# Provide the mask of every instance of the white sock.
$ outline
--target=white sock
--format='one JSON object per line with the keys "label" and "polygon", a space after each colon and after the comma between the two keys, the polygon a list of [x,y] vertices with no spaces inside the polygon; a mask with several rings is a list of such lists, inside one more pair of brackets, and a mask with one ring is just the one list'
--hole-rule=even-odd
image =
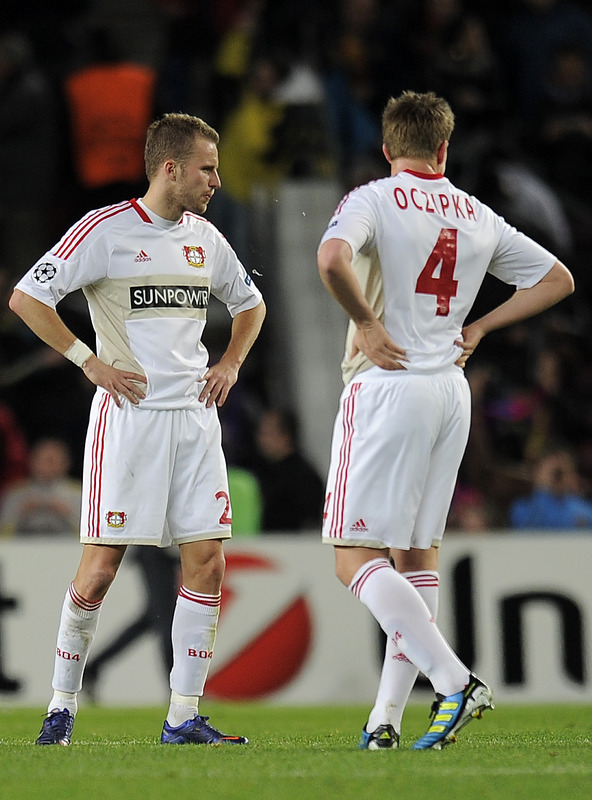
{"label": "white sock", "polygon": [[199,700],[199,696],[183,696],[172,690],[171,695],[169,709],[167,715],[167,722],[173,727],[177,727],[187,720],[192,719],[198,712]]}
{"label": "white sock", "polygon": [[55,689],[50,702],[48,705],[48,713],[55,710],[62,710],[67,709],[75,717],[78,709],[77,698],[77,693],[61,692]]}
{"label": "white sock", "polygon": [[[366,727],[366,731],[373,732],[380,724],[391,724],[396,732],[400,733],[403,713],[418,675],[418,670],[401,651],[393,639],[387,638],[384,661],[375,703],[370,713]],[[400,574],[414,586],[428,607],[433,618],[437,617],[439,597],[439,577],[436,571],[415,571]]]}
{"label": "white sock", "polygon": [[174,728],[197,713],[199,699],[203,694],[204,687],[212,657],[216,634],[221,598],[221,594],[208,595],[191,592],[182,586],[178,597],[172,625],[173,665],[170,677],[171,699],[167,720]]}
{"label": "white sock", "polygon": [[73,715],[77,710],[77,702],[76,695],[82,687],[82,678],[91,645],[97,628],[102,601],[90,602],[79,594],[72,583],[66,593],[62,609],[58,633],[52,685],[54,693],[47,710],[67,708]]}
{"label": "white sock", "polygon": [[447,696],[463,689],[468,682],[470,673],[454,653],[440,632],[427,606],[413,586],[391,566],[386,558],[377,558],[365,563],[354,576],[349,588],[369,609],[389,638],[393,638],[401,651],[416,667],[428,677],[436,692]]}

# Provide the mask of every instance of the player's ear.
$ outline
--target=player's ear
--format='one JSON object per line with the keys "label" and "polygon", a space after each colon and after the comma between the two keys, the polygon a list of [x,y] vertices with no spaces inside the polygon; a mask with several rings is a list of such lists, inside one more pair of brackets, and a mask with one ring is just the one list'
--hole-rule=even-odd
{"label": "player's ear", "polygon": [[386,145],[386,144],[383,143],[382,147],[382,151],[385,157],[389,164],[392,163],[392,159],[390,155],[389,151]]}
{"label": "player's ear", "polygon": [[447,159],[448,141],[444,140],[438,148],[437,153],[437,160],[439,171],[444,175]]}
{"label": "player's ear", "polygon": [[178,164],[175,160],[171,159],[167,159],[164,163],[163,167],[165,174],[168,179],[172,181],[176,181]]}

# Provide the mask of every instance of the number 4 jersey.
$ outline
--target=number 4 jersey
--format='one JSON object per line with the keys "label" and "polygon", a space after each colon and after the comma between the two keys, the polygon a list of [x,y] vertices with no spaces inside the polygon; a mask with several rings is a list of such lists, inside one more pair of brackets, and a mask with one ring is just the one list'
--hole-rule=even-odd
{"label": "number 4 jersey", "polygon": [[[519,289],[529,288],[541,280],[556,262],[555,256],[514,228],[477,199],[456,188],[442,174],[428,175],[405,170],[394,176],[377,180],[356,189],[343,198],[320,242],[335,238],[347,241],[353,252],[353,268],[368,301],[395,343],[406,350],[409,372],[439,371],[455,363],[461,349],[453,343],[460,338],[463,324],[474,302],[486,272]],[[354,326],[350,321],[342,370],[345,384],[358,373],[374,365],[363,354],[351,355]]]}

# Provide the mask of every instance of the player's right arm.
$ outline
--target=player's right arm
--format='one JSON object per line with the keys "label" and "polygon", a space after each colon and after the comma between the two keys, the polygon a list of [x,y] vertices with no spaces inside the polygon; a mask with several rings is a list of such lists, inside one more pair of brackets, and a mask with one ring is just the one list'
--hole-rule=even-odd
{"label": "player's right arm", "polygon": [[560,261],[556,261],[552,268],[539,282],[528,288],[519,289],[506,301],[481,318],[467,326],[462,330],[463,339],[454,343],[463,348],[463,353],[456,363],[463,368],[467,360],[472,354],[483,337],[491,332],[529,318],[548,309],[574,292],[574,282],[572,274]]}
{"label": "player's right arm", "polygon": [[354,340],[355,352],[362,351],[375,365],[388,370],[404,369],[402,362],[406,361],[405,351],[394,343],[368,303],[352,268],[352,247],[344,240],[335,238],[324,241],[319,248],[317,260],[320,277],[327,289],[342,307],[356,326],[357,330]]}
{"label": "player's right arm", "polygon": [[[55,309],[17,288],[15,288],[9,302],[9,306],[41,340],[64,356],[77,341],[76,337],[64,323]],[[87,378],[94,384],[103,388],[110,393],[117,405],[121,407],[121,396],[136,404],[146,395],[138,383],[145,384],[147,378],[139,374],[120,370],[105,363],[91,353],[81,366]]]}

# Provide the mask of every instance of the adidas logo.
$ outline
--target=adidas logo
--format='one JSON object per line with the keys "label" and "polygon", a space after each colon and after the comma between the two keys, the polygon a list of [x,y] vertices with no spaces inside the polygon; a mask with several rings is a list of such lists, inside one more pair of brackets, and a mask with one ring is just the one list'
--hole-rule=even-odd
{"label": "adidas logo", "polygon": [[367,532],[368,529],[363,519],[360,519],[348,529],[353,532]]}
{"label": "adidas logo", "polygon": [[150,256],[143,250],[141,250],[136,257],[135,256],[134,262],[147,262],[152,260]]}

